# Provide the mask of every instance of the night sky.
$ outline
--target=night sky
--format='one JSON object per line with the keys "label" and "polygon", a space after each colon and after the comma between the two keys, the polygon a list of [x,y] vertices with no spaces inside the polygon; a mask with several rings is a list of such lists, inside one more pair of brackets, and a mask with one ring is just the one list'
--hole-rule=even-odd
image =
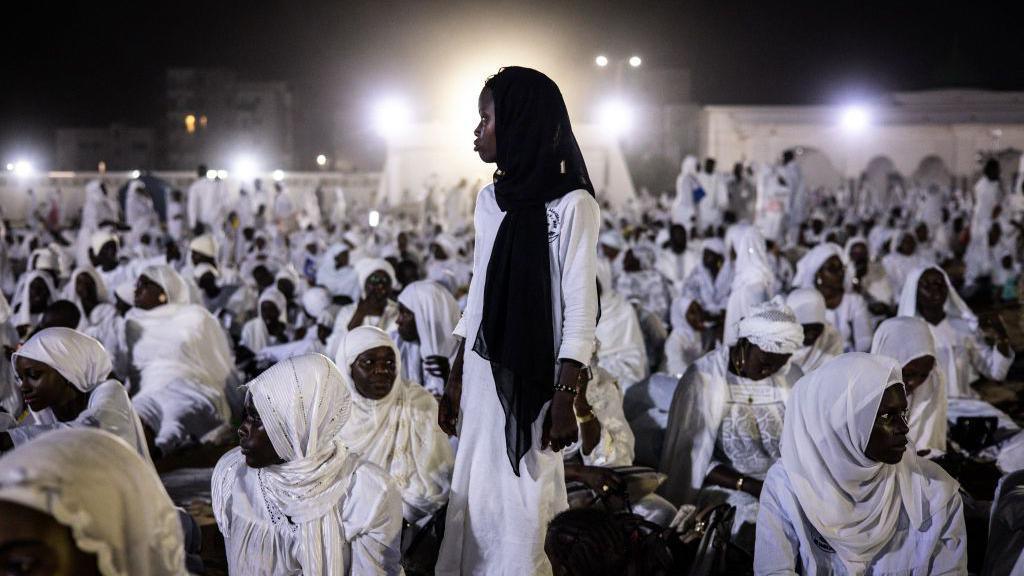
{"label": "night sky", "polygon": [[682,2],[433,2],[250,2],[207,0],[203,2],[88,2],[5,4],[0,96],[0,155],[5,161],[22,152],[45,157],[53,143],[53,129],[65,126],[104,126],[114,121],[153,127],[160,123],[164,70],[169,67],[217,66],[235,69],[244,79],[288,81],[296,98],[296,138],[302,147],[318,148],[331,142],[335,129],[360,131],[368,102],[384,91],[399,91],[418,99],[423,116],[441,105],[446,70],[456,62],[484,52],[511,65],[519,49],[544,50],[542,62],[569,97],[596,73],[592,64],[595,54],[642,55],[646,66],[691,68],[694,97],[697,102],[771,104],[830,102],[900,90],[961,86],[1024,91],[1024,19],[1019,2],[984,3]]}

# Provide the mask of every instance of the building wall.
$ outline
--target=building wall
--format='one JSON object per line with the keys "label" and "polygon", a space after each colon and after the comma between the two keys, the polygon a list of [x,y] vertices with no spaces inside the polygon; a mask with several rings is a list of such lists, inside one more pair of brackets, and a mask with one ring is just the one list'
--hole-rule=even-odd
{"label": "building wall", "polygon": [[708,106],[703,109],[700,131],[700,155],[715,157],[723,167],[739,161],[776,162],[784,150],[800,147],[812,148],[825,154],[842,175],[851,178],[858,177],[872,159],[879,156],[889,157],[899,172],[905,175],[913,174],[925,158],[932,156],[940,158],[954,175],[967,176],[977,172],[979,153],[1009,149],[1024,150],[1024,108],[1019,94],[998,94],[970,91],[942,91],[936,94],[914,95],[895,95],[892,102],[879,105],[873,111],[874,121],[860,132],[843,128],[839,122],[844,109],[833,106],[779,107]]}
{"label": "building wall", "polygon": [[164,165],[174,169],[191,169],[203,162],[210,167],[229,169],[242,156],[248,157],[264,169],[287,169],[294,165],[294,139],[292,119],[292,96],[286,84],[281,82],[254,82],[241,80],[231,71],[220,69],[173,69],[168,71],[166,78],[164,137],[165,144]]}
{"label": "building wall", "polygon": [[135,128],[117,124],[104,128],[66,128],[58,129],[56,135],[56,167],[61,170],[96,170],[102,161],[108,170],[118,170],[148,169],[154,167],[156,156],[154,131],[147,128]]}

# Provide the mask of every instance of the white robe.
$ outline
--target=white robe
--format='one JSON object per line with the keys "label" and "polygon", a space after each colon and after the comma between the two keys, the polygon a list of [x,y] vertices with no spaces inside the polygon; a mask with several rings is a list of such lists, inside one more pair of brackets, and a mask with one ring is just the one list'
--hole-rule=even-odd
{"label": "white robe", "polygon": [[870,349],[873,332],[870,315],[864,298],[856,293],[846,292],[837,308],[833,309],[826,309],[826,321],[839,332],[844,344],[844,352],[852,351],[865,352]]}
{"label": "white robe", "polygon": [[[475,231],[474,277],[464,315],[455,333],[466,339],[459,439],[444,537],[435,574],[507,574],[512,575],[551,574],[551,568],[543,549],[547,522],[568,506],[561,454],[540,447],[543,412],[533,424],[533,447],[520,462],[521,477],[514,474],[507,455],[504,428],[505,417],[496,392],[490,364],[472,350],[483,312],[484,282],[494,240],[504,214],[498,207],[491,184],[479,192],[474,219]],[[576,190],[548,204],[549,222],[559,223],[549,233],[554,343],[558,348],[556,357],[588,364],[592,356],[597,308],[596,281],[596,249],[601,216],[597,202],[586,191]]]}
{"label": "white robe", "polygon": [[599,343],[596,363],[619,381],[622,390],[626,390],[634,384],[646,378],[648,371],[648,362],[644,340],[637,314],[632,305],[613,291],[605,290],[601,297],[601,317],[596,328],[596,336]]}
{"label": "white robe", "polygon": [[804,346],[792,356],[791,361],[800,367],[805,374],[816,369],[829,360],[843,352],[843,342],[842,338],[833,326],[825,323],[823,332],[812,346]]}

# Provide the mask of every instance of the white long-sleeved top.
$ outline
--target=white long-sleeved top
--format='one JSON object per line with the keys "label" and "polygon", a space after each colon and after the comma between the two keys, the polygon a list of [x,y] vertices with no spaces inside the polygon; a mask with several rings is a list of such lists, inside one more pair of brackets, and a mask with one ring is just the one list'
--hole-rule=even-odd
{"label": "white long-sleeved top", "polygon": [[834,309],[826,309],[826,321],[838,331],[843,340],[844,352],[866,352],[870,350],[873,333],[870,314],[868,310],[866,302],[863,297],[856,293],[846,292],[838,307]]}
{"label": "white long-sleeved top", "polygon": [[[444,538],[435,571],[439,575],[470,574],[550,574],[551,567],[544,552],[545,527],[555,515],[568,507],[561,454],[539,447],[543,412],[533,424],[533,446],[520,461],[521,477],[514,474],[507,455],[504,428],[505,415],[496,394],[491,365],[472,350],[482,318],[486,272],[497,232],[504,215],[496,203],[492,184],[479,192],[474,218],[475,230],[474,272],[464,313],[454,332],[466,341],[459,436]],[[588,364],[593,354],[598,305],[596,249],[600,226],[600,208],[592,196],[584,190],[576,190],[547,204],[553,326],[555,357]]]}
{"label": "white long-sleeved top", "polygon": [[1015,357],[1012,350],[1009,356],[1002,355],[996,347],[988,345],[977,331],[971,330],[971,324],[960,319],[948,317],[937,325],[929,324],[935,342],[937,354],[937,366],[945,372],[947,388],[947,394],[950,399],[964,397],[973,398],[978,396],[970,387],[970,383],[980,375],[995,381],[1004,380]]}
{"label": "white long-sleeved top", "polygon": [[[769,470],[762,489],[757,526],[754,567],[755,573],[760,576],[793,575],[813,576],[844,575],[848,573],[835,551],[802,513],[795,518],[789,516],[785,510],[801,510],[781,464],[777,463]],[[956,494],[942,512],[936,513],[927,530],[918,532],[910,530],[909,518],[905,510],[901,510],[895,534],[891,541],[870,563],[867,573],[878,576],[966,575],[966,532],[961,498]]]}

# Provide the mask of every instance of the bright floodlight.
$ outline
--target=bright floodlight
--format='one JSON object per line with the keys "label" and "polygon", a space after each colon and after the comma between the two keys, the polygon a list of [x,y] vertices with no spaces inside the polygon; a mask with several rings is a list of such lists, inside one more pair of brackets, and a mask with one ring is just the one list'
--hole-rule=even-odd
{"label": "bright floodlight", "polygon": [[217,176],[217,171],[212,169],[208,169],[206,173],[206,178],[212,180],[216,178]]}
{"label": "bright floodlight", "polygon": [[245,156],[240,156],[236,161],[232,169],[234,176],[241,181],[248,181],[253,179],[259,171],[259,169],[256,163],[252,158]]}
{"label": "bright floodlight", "polygon": [[637,56],[632,56],[628,61],[630,65],[631,66],[635,68],[640,66],[642,63],[641,57]]}
{"label": "bright floodlight", "polygon": [[327,163],[327,157],[323,154],[321,154],[316,157],[316,161],[317,165],[322,167],[326,165]]}
{"label": "bright floodlight", "polygon": [[131,179],[137,179],[141,176],[141,172],[138,170],[132,170],[130,174]]}
{"label": "bright floodlight", "polygon": [[605,67],[608,65],[609,61],[607,57],[603,55],[598,55],[595,59],[595,64],[600,67]]}
{"label": "bright floodlight", "polygon": [[283,170],[277,169],[272,172],[272,176],[273,180],[279,182],[283,180],[285,175]]}
{"label": "bright floodlight", "polygon": [[14,164],[12,163],[7,163],[6,166],[7,171],[13,171],[14,169]]}
{"label": "bright floodlight", "polygon": [[396,135],[409,125],[411,117],[411,113],[408,105],[402,100],[395,98],[389,98],[380,102],[377,106],[374,112],[374,126],[379,135],[384,138],[389,138]]}
{"label": "bright floodlight", "polygon": [[868,110],[861,106],[849,106],[843,110],[841,118],[841,124],[844,129],[850,132],[862,132],[868,125],[870,121]]}
{"label": "bright floodlight", "polygon": [[618,100],[613,100],[605,103],[600,109],[599,114],[599,121],[604,130],[612,136],[619,136],[625,133],[631,128],[633,119],[632,109],[625,102]]}
{"label": "bright floodlight", "polygon": [[222,179],[223,180],[227,178],[229,173],[225,170],[218,170],[216,174],[218,178]]}
{"label": "bright floodlight", "polygon": [[32,175],[34,171],[34,169],[31,163],[25,160],[17,160],[13,165],[13,171],[16,176],[21,177],[26,177]]}
{"label": "bright floodlight", "polygon": [[378,227],[380,220],[380,213],[375,210],[370,210],[368,217],[368,222],[370,227]]}

